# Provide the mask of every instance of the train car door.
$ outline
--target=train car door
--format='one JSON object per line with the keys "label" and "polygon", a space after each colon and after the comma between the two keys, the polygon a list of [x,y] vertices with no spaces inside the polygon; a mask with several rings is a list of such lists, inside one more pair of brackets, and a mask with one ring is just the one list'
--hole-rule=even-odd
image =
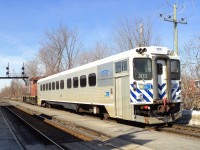
{"label": "train car door", "polygon": [[158,93],[159,99],[163,99],[166,95],[166,86],[167,74],[166,61],[164,60],[157,60],[157,66],[158,82]]}
{"label": "train car door", "polygon": [[122,104],[123,104],[122,101],[123,97],[122,99],[122,85],[121,87],[122,79],[120,78],[116,78],[115,80],[115,84],[116,88],[115,86],[116,91],[115,106],[115,111],[116,109],[115,113],[116,111],[116,116],[121,117],[122,117],[122,107],[123,109]]}
{"label": "train car door", "polygon": [[116,92],[115,99],[115,108],[116,116],[120,118],[127,119],[131,119],[131,113],[132,115],[131,110],[132,110],[131,107],[130,103],[129,82],[129,76],[124,76],[116,78],[115,79],[115,91],[116,89],[115,94]]}

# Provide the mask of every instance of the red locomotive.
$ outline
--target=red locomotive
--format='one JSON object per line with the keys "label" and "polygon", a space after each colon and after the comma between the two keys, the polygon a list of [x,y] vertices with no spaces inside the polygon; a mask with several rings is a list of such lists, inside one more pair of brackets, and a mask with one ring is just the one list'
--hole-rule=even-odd
{"label": "red locomotive", "polygon": [[26,93],[30,93],[25,96],[23,96],[23,102],[29,103],[32,104],[37,105],[37,81],[42,78],[45,78],[42,76],[38,76],[40,77],[34,77],[29,80],[30,81],[29,84],[28,92]]}

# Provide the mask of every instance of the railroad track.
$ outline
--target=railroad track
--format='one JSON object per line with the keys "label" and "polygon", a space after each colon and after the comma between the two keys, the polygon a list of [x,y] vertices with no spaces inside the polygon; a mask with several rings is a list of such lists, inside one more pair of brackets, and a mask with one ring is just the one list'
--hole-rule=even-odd
{"label": "railroad track", "polygon": [[[56,149],[60,149],[62,150],[67,149],[61,144],[65,143],[82,141],[83,140],[71,135],[63,132],[41,121],[37,118],[31,116],[25,113],[21,112],[15,108],[13,107],[9,107],[3,106],[5,107],[1,107],[1,109],[4,114],[9,120],[11,126],[14,131],[15,134],[19,140],[22,146],[23,145],[32,145],[36,144],[51,145],[48,147],[52,147]],[[26,149],[26,146],[24,146],[24,149]],[[44,146],[47,147],[49,146]]]}
{"label": "railroad track", "polygon": [[[13,129],[15,134],[17,135],[21,145],[25,145],[23,149],[27,149],[27,145],[32,145],[36,144],[47,145],[48,148],[43,148],[46,149],[73,149],[75,145],[75,147],[80,146],[80,148],[84,149],[100,149],[103,147],[106,149],[120,149],[119,147],[106,142],[109,138],[99,134],[92,131],[89,131],[85,129],[69,126],[66,124],[62,124],[58,122],[54,122],[50,116],[36,114],[36,112],[33,112],[24,108],[24,110],[19,109],[12,106],[3,106],[2,105],[1,110],[5,115],[8,119],[10,123],[15,129]],[[32,133],[35,132],[37,133]]]}
{"label": "railroad track", "polygon": [[46,114],[41,114],[35,111],[31,110],[21,107],[19,107],[15,108],[30,115],[42,120],[48,124],[63,131],[71,134],[79,138],[85,140],[83,141],[88,141],[95,140],[104,141],[108,139],[109,138],[100,134],[75,125],[69,122],[64,122],[63,120],[53,119],[52,116],[44,115]]}
{"label": "railroad track", "polygon": [[[56,127],[57,128],[59,128],[64,131],[67,132],[71,133],[72,135],[76,135],[77,137],[81,139],[81,135],[85,141],[97,140],[102,141],[107,141],[105,140],[109,138],[104,136],[97,133],[95,133],[92,131],[87,131],[84,129],[80,127],[74,126],[75,125],[68,123],[70,122],[63,123],[63,121],[55,120],[53,120],[51,116],[46,115],[42,115],[37,112],[32,111],[22,107],[16,107],[19,109],[33,116],[36,116],[36,118],[39,118],[48,123]],[[194,127],[176,124],[175,124],[171,127],[162,126],[158,127],[146,127],[146,129],[150,130],[154,130],[162,132],[165,132],[173,134],[178,134],[182,136],[188,136],[198,138],[200,138],[200,130],[198,127]],[[141,124],[138,125],[132,122],[127,122],[120,120],[103,120],[109,122],[111,121],[133,126],[141,127]],[[86,116],[94,118],[101,118],[92,115],[92,116],[86,114]],[[59,125],[60,123],[60,127]],[[66,128],[67,126],[67,130]],[[143,126],[142,128],[144,128]],[[76,133],[77,132],[79,133]],[[85,138],[87,139],[84,139]]]}
{"label": "railroad track", "polygon": [[200,138],[200,129],[199,127],[191,126],[184,125],[178,124],[173,124],[172,127],[158,126],[160,127],[147,127],[147,129],[152,130],[152,129],[158,131],[171,133],[176,134],[187,136],[198,138]]}
{"label": "railroad track", "polygon": [[117,119],[107,119],[109,120],[104,120],[106,121],[119,123],[128,125],[137,127],[141,128],[145,128],[149,130],[162,131],[170,133],[178,134],[182,135],[187,136],[198,138],[200,138],[200,127],[195,126],[191,126],[183,124],[168,124],[167,126],[164,124],[163,124],[159,126],[155,126],[157,127],[153,126],[153,127],[146,125],[145,124],[136,122],[123,120]]}

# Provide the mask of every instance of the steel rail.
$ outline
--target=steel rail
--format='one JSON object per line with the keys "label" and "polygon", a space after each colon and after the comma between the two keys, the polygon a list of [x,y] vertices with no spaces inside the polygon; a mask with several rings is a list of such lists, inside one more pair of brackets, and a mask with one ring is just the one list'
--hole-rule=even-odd
{"label": "steel rail", "polygon": [[[97,133],[89,134],[90,133],[93,131],[88,132],[84,130],[88,130],[80,127],[75,126],[77,127],[75,128],[72,126],[67,125],[63,125],[63,124],[56,121],[52,121],[52,119],[48,119],[48,116],[41,116],[43,115],[36,113],[38,112],[33,112],[29,110],[27,110],[21,107],[15,107],[18,109],[28,114],[33,115],[40,119],[44,120],[42,121],[50,125],[67,133],[71,134],[71,135],[81,139],[85,141],[91,141],[95,139],[98,140],[99,134],[97,137]],[[82,131],[83,130],[85,131]]]}
{"label": "steel rail", "polygon": [[41,132],[29,123],[21,117],[18,115],[13,111],[7,107],[4,107],[7,109],[13,114],[16,116],[30,127],[45,138],[49,141],[54,145],[60,149],[63,150],[65,150],[65,148],[64,148],[57,143],[55,142],[47,136]]}
{"label": "steel rail", "polygon": [[169,128],[170,127],[163,127],[165,126],[159,127],[146,127],[146,129],[151,130],[153,130],[161,132],[166,132],[174,134],[178,134],[183,136],[183,135],[191,137],[200,138],[200,128],[198,127],[189,126],[181,125],[174,124],[173,126]]}
{"label": "steel rail", "polygon": [[41,119],[48,124],[49,124],[57,128],[74,136],[84,140],[85,141],[99,140],[106,145],[108,145],[114,148],[118,148],[121,149],[121,148],[110,143],[107,143],[103,140],[108,140],[109,138],[109,136],[103,135],[99,133],[95,132],[91,130],[86,129],[81,127],[77,127],[79,131],[78,132],[76,128],[75,130],[72,126],[66,125],[68,126],[61,124],[63,123],[60,123],[52,121],[49,119],[45,117],[41,116],[34,112],[30,112],[26,110],[21,108],[16,108],[26,113],[31,115],[35,115],[37,117]]}
{"label": "steel rail", "polygon": [[0,112],[1,113],[4,120],[6,124],[14,138],[16,142],[19,147],[20,150],[25,150],[26,149],[19,139],[18,138],[14,133],[12,128],[8,122],[7,122],[6,118],[3,113],[1,109]]}

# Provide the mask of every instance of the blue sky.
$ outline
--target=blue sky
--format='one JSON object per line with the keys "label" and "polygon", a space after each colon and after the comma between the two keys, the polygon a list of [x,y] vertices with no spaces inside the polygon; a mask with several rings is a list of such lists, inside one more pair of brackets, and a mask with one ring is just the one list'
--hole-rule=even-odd
{"label": "blue sky", "polygon": [[[16,0],[0,0],[0,61],[1,59],[0,68],[0,76],[5,76],[5,67],[9,61],[11,71],[20,72],[20,69],[23,63],[33,58],[33,57],[38,51],[40,47],[40,42],[43,38],[44,32],[48,30],[56,29],[60,24],[65,25],[71,28],[78,28],[80,39],[86,48],[92,47],[96,41],[108,42],[112,46],[114,28],[122,17],[134,18],[137,17],[147,18],[151,18],[154,34],[161,37],[162,45],[173,49],[173,24],[171,23],[162,21],[159,17],[160,12],[166,15],[172,15],[172,9],[171,5],[175,2],[178,2],[179,9],[178,10],[178,18],[187,17],[188,25],[178,25],[179,33],[179,48],[183,48],[185,42],[192,38],[195,34],[199,32],[200,22],[200,1],[196,0]],[[1,80],[0,88],[1,88],[10,82]]]}

